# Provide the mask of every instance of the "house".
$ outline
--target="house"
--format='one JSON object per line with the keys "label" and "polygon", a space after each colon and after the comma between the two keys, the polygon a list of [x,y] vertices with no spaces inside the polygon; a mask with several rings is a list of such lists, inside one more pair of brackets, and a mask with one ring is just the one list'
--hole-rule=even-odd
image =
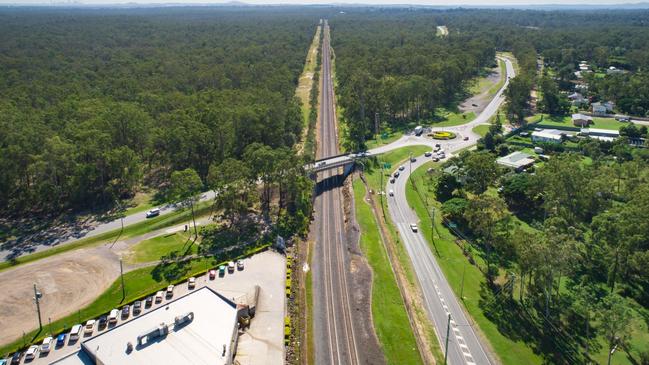
{"label": "house", "polygon": [[613,103],[609,101],[605,102],[598,102],[591,104],[592,112],[593,114],[598,115],[603,115],[608,114],[608,113],[613,111],[614,107],[614,103]]}
{"label": "house", "polygon": [[517,171],[521,171],[526,168],[533,165],[535,161],[529,154],[517,151],[505,156],[497,159],[496,162],[500,165],[511,168],[515,169]]}
{"label": "house", "polygon": [[574,93],[569,95],[568,98],[571,102],[573,106],[578,106],[587,104],[587,99],[584,98],[583,95],[577,92]]}
{"label": "house", "polygon": [[582,114],[572,114],[572,119],[573,125],[580,127],[588,127],[593,121],[592,117]]}
{"label": "house", "polygon": [[533,142],[550,143],[561,143],[565,134],[565,132],[559,130],[553,129],[544,129],[542,130],[534,131],[531,136]]}
{"label": "house", "polygon": [[603,141],[613,141],[620,136],[620,132],[616,130],[599,129],[593,128],[582,128],[580,134],[587,136],[591,138],[596,139]]}

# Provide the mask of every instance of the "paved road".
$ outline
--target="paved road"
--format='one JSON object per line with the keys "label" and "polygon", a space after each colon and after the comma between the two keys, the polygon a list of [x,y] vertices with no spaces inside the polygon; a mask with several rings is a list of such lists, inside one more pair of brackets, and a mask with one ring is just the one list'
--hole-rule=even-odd
{"label": "paved road", "polygon": [[[314,322],[315,364],[360,364],[351,312],[348,282],[348,254],[344,247],[343,234],[344,220],[343,222],[342,191],[337,182],[330,178],[338,176],[338,170],[328,170],[319,174],[318,179],[322,191],[315,200],[316,230],[316,242],[313,262]],[[320,120],[320,140],[317,153],[319,158],[338,154],[338,144],[335,114],[333,85],[331,77],[330,52],[330,37],[328,24],[325,20],[322,50],[322,86]]]}
{"label": "paved road", "polygon": [[[491,364],[492,362],[472,326],[472,322],[464,313],[463,309],[442,272],[426,240],[420,232],[414,232],[410,227],[410,223],[429,224],[431,222],[420,222],[415,212],[409,207],[406,197],[406,188],[409,174],[429,160],[421,155],[416,162],[408,164],[394,184],[387,183],[386,190],[393,189],[394,196],[388,198],[389,213],[400,234],[411,260],[423,293],[426,310],[434,325],[443,349],[446,336],[446,332],[449,314],[451,315],[448,358],[450,364]],[[453,131],[464,137],[469,137],[468,141],[458,138],[458,142],[450,141],[438,142],[449,156],[454,151],[473,145],[479,137],[470,130],[476,125],[486,123],[497,111],[503,101],[502,93],[508,84],[507,82],[483,112],[473,121],[464,126],[445,128]],[[405,136],[394,143],[371,151],[372,154],[382,153],[397,148],[417,144],[431,144],[423,137]],[[514,70],[510,61],[506,60],[508,77],[514,77]]]}

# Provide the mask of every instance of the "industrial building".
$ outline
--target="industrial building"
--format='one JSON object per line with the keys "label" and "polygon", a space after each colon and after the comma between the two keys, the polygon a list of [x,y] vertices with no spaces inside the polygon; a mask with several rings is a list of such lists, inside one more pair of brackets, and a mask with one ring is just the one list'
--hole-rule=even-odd
{"label": "industrial building", "polygon": [[51,364],[54,365],[134,365],[157,364],[201,364],[228,365],[232,364],[238,341],[238,310],[236,304],[208,287],[203,287],[109,330],[101,334],[82,342],[80,351]]}

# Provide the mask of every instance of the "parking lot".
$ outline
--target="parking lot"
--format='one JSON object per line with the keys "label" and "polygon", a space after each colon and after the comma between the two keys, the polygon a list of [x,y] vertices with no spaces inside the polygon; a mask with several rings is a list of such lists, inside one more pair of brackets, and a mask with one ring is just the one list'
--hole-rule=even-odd
{"label": "parking lot", "polygon": [[[255,285],[260,285],[260,290],[255,317],[251,320],[250,327],[241,332],[237,353],[235,358],[241,365],[252,364],[282,364],[284,360],[283,333],[285,309],[284,281],[286,266],[285,256],[272,251],[266,251],[243,260],[244,270],[235,269],[231,274],[227,269],[222,277],[217,273],[215,278],[210,280],[208,274],[196,277],[196,286],[194,290],[204,286],[208,286],[236,302],[241,302],[253,291]],[[116,324],[99,331],[96,323],[92,334],[87,336],[82,335],[80,341],[68,342],[67,335],[65,345],[58,347],[53,347],[49,354],[44,355],[39,353],[33,361],[22,360],[20,364],[25,363],[38,365],[47,364],[66,356],[80,349],[80,342],[84,341],[115,326],[141,316],[149,311],[190,292],[186,281],[175,286],[172,299],[164,297],[161,303],[153,303],[152,307],[144,308],[139,315],[133,315],[132,306],[128,318],[122,319],[121,312]]]}

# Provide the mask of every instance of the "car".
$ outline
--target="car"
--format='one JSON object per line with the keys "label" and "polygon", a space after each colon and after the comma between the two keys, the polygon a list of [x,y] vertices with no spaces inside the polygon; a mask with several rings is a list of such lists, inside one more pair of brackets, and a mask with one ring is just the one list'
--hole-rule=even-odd
{"label": "car", "polygon": [[73,326],[69,334],[69,341],[74,341],[78,340],[81,335],[83,328],[81,324],[77,324]]}
{"label": "car", "polygon": [[160,303],[162,300],[164,295],[163,291],[158,291],[155,296],[155,303]]}
{"label": "car", "polygon": [[464,141],[468,141],[469,139],[468,135],[467,137],[466,135],[463,139]]}
{"label": "car", "polygon": [[231,262],[228,262],[228,271],[229,273],[233,273],[235,269],[235,263],[233,261],[229,261]]}
{"label": "car", "polygon": [[133,305],[133,313],[134,315],[138,315],[141,312],[142,308],[142,302],[140,301],[135,301]]}
{"label": "car", "polygon": [[220,265],[219,268],[219,276],[223,277],[225,273],[225,265]]}
{"label": "car", "polygon": [[398,170],[402,171],[405,170],[405,166],[404,165],[400,165],[402,166],[399,166]]}
{"label": "car", "polygon": [[21,359],[22,361],[23,353],[19,351],[15,353],[14,354],[11,359],[11,364],[14,365],[20,364]]}
{"label": "car", "polygon": [[398,178],[400,174],[399,171],[395,171],[393,175],[394,178]]}
{"label": "car", "polygon": [[54,341],[53,337],[46,337],[43,341],[40,347],[40,352],[43,353],[47,353],[51,350],[52,344]]}
{"label": "car", "polygon": [[425,152],[424,156],[426,157],[430,157],[432,156],[432,152],[428,151],[426,152]]}
{"label": "car", "polygon": [[237,260],[236,264],[237,266],[237,270],[241,270],[240,271],[244,269],[244,265],[242,260]]}
{"label": "car", "polygon": [[99,317],[98,322],[98,330],[102,330],[103,329],[107,326],[108,322],[108,317],[107,315],[103,315]]}
{"label": "car", "polygon": [[474,103],[471,105],[474,107],[478,107],[478,105]]}
{"label": "car", "polygon": [[173,296],[174,285],[172,284],[168,286],[166,290],[166,297],[170,298],[171,297]]}
{"label": "car", "polygon": [[439,162],[439,158],[437,157],[433,157],[432,160],[434,162]]}
{"label": "car", "polygon": [[188,280],[188,289],[194,289],[196,284],[196,280],[195,277],[190,277]]}
{"label": "car", "polygon": [[118,309],[113,309],[109,314],[108,320],[109,324],[116,324],[118,319],[119,313]]}
{"label": "car", "polygon": [[389,196],[394,196],[394,192],[391,188],[389,191]]}
{"label": "car", "polygon": [[216,277],[216,270],[212,269],[209,272],[209,278],[210,280],[214,280]]}
{"label": "car", "polygon": [[410,226],[411,230],[414,232],[418,232],[418,228],[416,224],[415,223],[411,223]]}
{"label": "car", "polygon": [[93,333],[94,327],[96,321],[93,319],[87,321],[84,327],[84,334],[89,335]]}
{"label": "car", "polygon": [[434,149],[434,152],[438,152],[441,148],[441,146],[437,145],[436,145]]}
{"label": "car", "polygon": [[155,217],[160,215],[160,209],[158,208],[154,208],[146,212],[146,218],[150,218]]}
{"label": "car", "polygon": [[396,180],[393,178],[392,178],[388,181],[392,184],[394,184]]}
{"label": "car", "polygon": [[39,348],[38,346],[34,345],[33,345],[29,347],[25,353],[25,360],[33,360],[36,356],[38,352]]}
{"label": "car", "polygon": [[152,306],[153,302],[153,296],[148,296],[145,301],[145,308],[148,308]]}
{"label": "car", "polygon": [[65,343],[67,335],[64,333],[62,333],[58,335],[56,341],[56,346],[59,347],[63,346]]}
{"label": "car", "polygon": [[125,305],[121,310],[121,315],[122,319],[126,319],[129,317],[130,313],[130,307],[129,305]]}
{"label": "car", "polygon": [[410,162],[414,163],[415,161],[416,163],[416,158],[415,157],[411,157],[410,160]]}
{"label": "car", "polygon": [[441,148],[441,144],[437,143],[436,142],[435,147],[440,148]]}

